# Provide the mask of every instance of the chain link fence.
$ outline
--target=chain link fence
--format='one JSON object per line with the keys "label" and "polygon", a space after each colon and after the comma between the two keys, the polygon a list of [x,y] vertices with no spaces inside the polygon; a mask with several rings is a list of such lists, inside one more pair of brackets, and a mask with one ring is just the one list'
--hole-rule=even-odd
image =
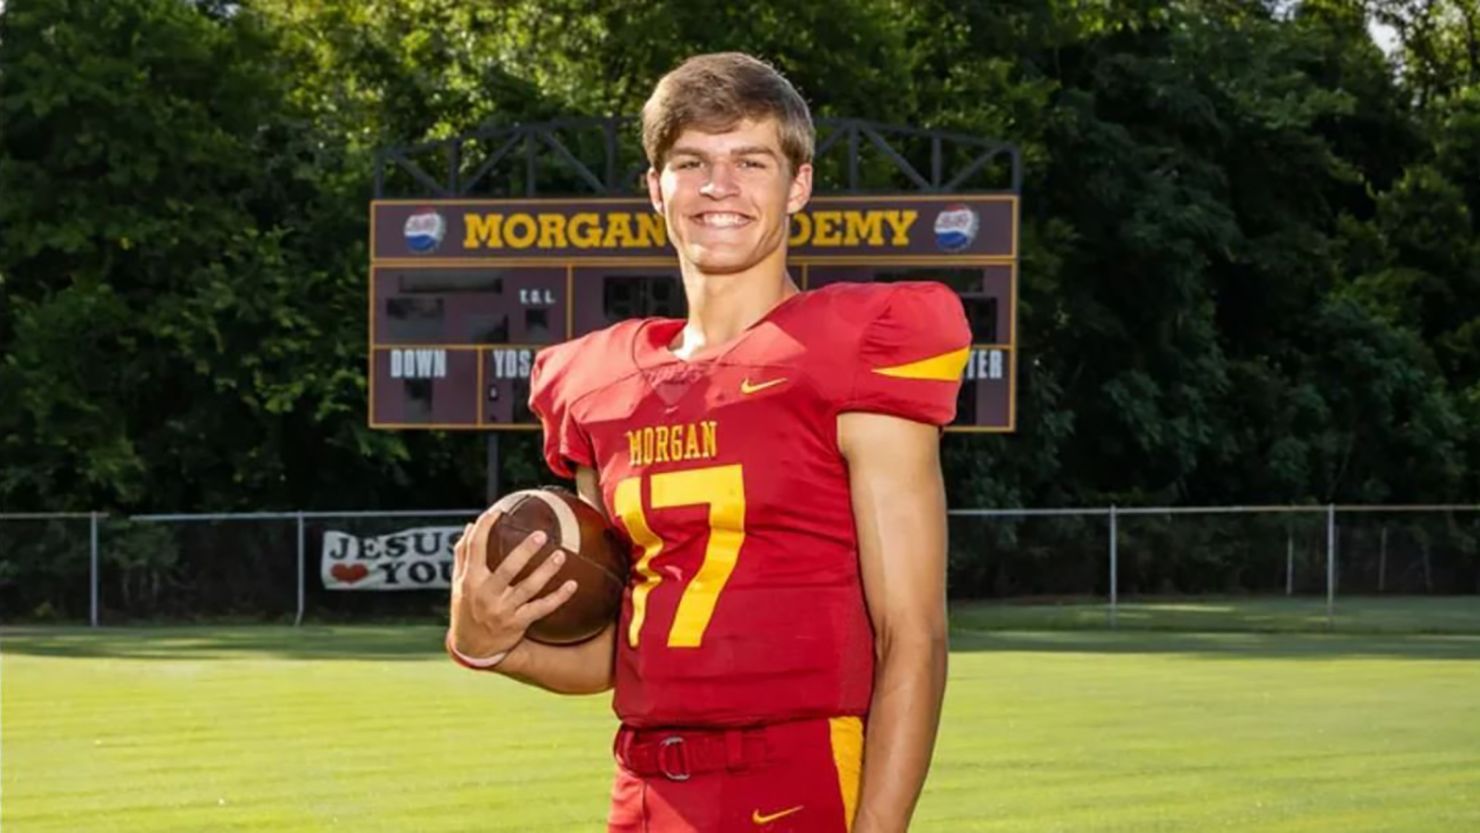
{"label": "chain link fence", "polygon": [[[1048,509],[959,509],[950,511],[949,576],[955,626],[971,628],[1101,627],[1191,629],[1359,629],[1480,632],[1480,506],[1199,507]],[[170,621],[440,621],[445,614],[452,542],[478,509],[416,512],[267,513],[211,515],[0,514],[0,621],[118,623]]]}
{"label": "chain link fence", "polygon": [[1184,630],[1337,630],[1480,633],[1480,505],[1416,506],[1109,507],[1098,509],[964,509],[951,511],[951,586],[953,626],[983,630],[1097,627]]}

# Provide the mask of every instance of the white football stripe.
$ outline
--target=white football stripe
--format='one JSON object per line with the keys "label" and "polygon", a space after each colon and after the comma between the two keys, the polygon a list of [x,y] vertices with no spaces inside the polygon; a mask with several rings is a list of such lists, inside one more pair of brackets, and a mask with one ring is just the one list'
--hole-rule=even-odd
{"label": "white football stripe", "polygon": [[581,551],[580,525],[573,509],[563,500],[547,491],[539,490],[531,490],[522,494],[543,500],[556,518],[560,533],[558,545],[570,552],[577,553]]}
{"label": "white football stripe", "polygon": [[491,510],[496,510],[506,515],[514,506],[526,496],[526,492],[514,492],[503,497],[490,507]]}

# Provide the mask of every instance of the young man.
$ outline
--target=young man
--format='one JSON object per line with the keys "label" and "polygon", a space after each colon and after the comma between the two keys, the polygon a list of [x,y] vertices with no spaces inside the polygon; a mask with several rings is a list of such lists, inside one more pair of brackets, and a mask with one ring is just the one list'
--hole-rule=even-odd
{"label": "young man", "polygon": [[530,402],[544,423],[546,460],[630,538],[634,564],[620,621],[590,643],[554,648],[523,640],[525,627],[569,599],[571,585],[535,600],[558,566],[553,559],[517,586],[509,584],[539,542],[528,541],[491,574],[480,557],[496,515],[485,512],[458,544],[448,645],[455,658],[556,692],[599,692],[615,686],[618,768],[608,823],[610,831],[784,831],[876,833],[905,831],[929,767],[946,677],[945,508],[938,453],[939,427],[951,420],[970,335],[958,297],[938,284],[843,284],[801,293],[786,267],[789,220],[811,197],[813,129],[806,105],[784,77],[754,58],[730,53],[693,57],[660,81],[642,113],[650,198],[678,252],[689,309],[688,320],[631,320],[539,354]]}

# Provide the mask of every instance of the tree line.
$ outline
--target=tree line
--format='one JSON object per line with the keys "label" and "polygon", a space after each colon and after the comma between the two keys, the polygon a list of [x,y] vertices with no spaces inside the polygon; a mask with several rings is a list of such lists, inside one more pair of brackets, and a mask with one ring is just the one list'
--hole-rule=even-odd
{"label": "tree line", "polygon": [[[712,6],[665,0],[528,0],[499,4],[266,0],[10,0],[0,25],[0,510],[177,511],[471,506],[482,499],[484,440],[476,434],[371,431],[366,420],[366,216],[378,148],[449,138],[482,126],[637,112],[653,81],[690,53],[738,48],[769,59],[796,83],[817,114],[944,129],[1014,142],[1023,154],[1017,433],[949,436],[944,446],[951,503],[962,506],[1476,501],[1480,494],[1480,10],[1475,0],[1123,0],[758,2]],[[506,437],[503,471],[509,488],[547,481],[534,435]],[[1376,20],[1395,34],[1385,52],[1368,29]]]}

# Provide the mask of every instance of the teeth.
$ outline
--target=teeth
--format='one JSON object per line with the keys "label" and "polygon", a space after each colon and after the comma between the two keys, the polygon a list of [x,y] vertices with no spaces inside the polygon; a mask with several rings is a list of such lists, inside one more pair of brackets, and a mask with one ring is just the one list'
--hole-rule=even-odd
{"label": "teeth", "polygon": [[740,225],[748,219],[743,215],[735,213],[707,213],[700,216],[701,222],[706,225],[721,227],[731,227]]}

